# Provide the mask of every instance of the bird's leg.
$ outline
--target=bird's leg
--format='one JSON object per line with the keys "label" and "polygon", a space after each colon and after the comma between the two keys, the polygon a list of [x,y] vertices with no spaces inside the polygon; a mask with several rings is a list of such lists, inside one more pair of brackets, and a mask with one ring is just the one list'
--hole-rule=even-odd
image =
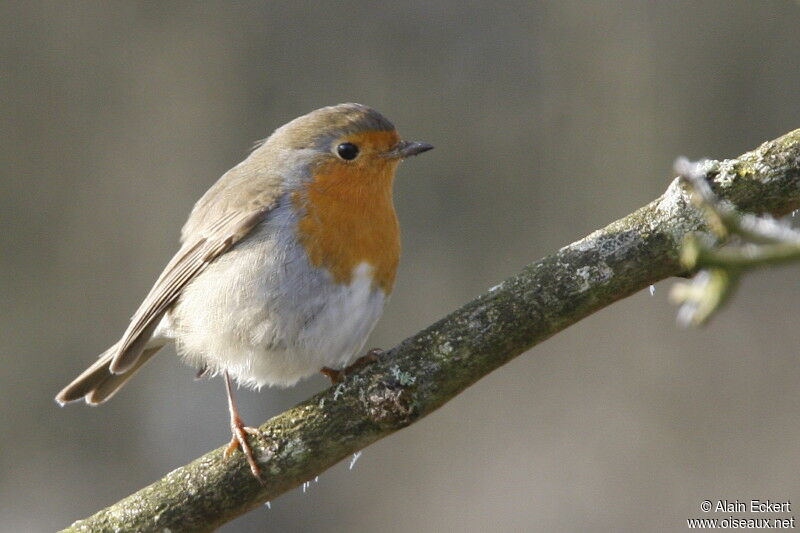
{"label": "bird's leg", "polygon": [[367,352],[367,354],[359,358],[350,365],[343,369],[333,369],[328,367],[324,367],[319,371],[331,380],[332,384],[337,384],[343,381],[348,374],[372,363],[377,362],[379,357],[383,352],[383,350],[378,348],[373,348]]}
{"label": "bird's leg", "polygon": [[229,375],[227,371],[224,372],[230,418],[230,426],[232,434],[232,438],[224,453],[224,457],[227,458],[238,448],[242,450],[250,467],[251,471],[256,478],[261,482],[261,471],[254,457],[252,449],[247,440],[247,433],[260,437],[260,432],[255,428],[245,426],[240,418],[234,396]]}

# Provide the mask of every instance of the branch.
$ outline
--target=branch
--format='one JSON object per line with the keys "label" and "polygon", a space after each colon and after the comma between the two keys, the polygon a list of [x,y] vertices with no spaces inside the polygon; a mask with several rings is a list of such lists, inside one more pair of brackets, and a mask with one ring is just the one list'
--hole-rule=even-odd
{"label": "branch", "polygon": [[[728,202],[721,201],[713,192],[707,180],[710,172],[719,170],[721,163],[716,161],[701,161],[694,164],[682,158],[676,162],[675,168],[679,173],[679,179],[691,188],[693,202],[703,210],[712,235],[689,234],[685,237],[680,257],[683,265],[693,271],[700,269],[690,282],[676,284],[671,291],[671,299],[680,306],[678,313],[678,322],[685,326],[698,326],[704,324],[731,298],[743,273],[755,268],[791,262],[800,260],[800,233],[784,221],[777,220],[767,213],[760,216],[740,212]],[[729,243],[732,237],[736,244]],[[720,249],[719,243],[727,246]]]}
{"label": "branch", "polygon": [[[134,530],[208,531],[311,479],[353,453],[433,412],[473,383],[525,351],[594,312],[667,277],[684,274],[686,270],[679,260],[680,245],[688,234],[709,229],[705,217],[690,205],[689,195],[676,178],[661,197],[633,213],[528,266],[520,272],[384,354],[379,361],[261,425],[263,438],[250,440],[267,478],[263,485],[257,483],[240,453],[224,461],[222,447],[166,475],[160,480],[91,517],[73,524],[67,531]],[[800,128],[734,160],[725,160],[708,172],[709,184],[716,195],[743,210],[783,215],[800,207]]]}

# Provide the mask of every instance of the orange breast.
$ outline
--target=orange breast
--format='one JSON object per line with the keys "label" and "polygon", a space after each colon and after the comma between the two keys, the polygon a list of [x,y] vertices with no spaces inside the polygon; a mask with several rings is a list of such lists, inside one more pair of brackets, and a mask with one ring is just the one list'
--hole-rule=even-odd
{"label": "orange breast", "polygon": [[318,168],[315,177],[304,190],[294,193],[293,202],[302,214],[298,225],[299,239],[304,246],[313,265],[327,269],[338,283],[349,284],[357,267],[365,262],[373,267],[373,286],[381,288],[387,295],[391,292],[399,259],[400,245],[399,227],[392,199],[392,184],[397,163],[387,159],[365,158],[361,163],[347,164],[335,161]]}

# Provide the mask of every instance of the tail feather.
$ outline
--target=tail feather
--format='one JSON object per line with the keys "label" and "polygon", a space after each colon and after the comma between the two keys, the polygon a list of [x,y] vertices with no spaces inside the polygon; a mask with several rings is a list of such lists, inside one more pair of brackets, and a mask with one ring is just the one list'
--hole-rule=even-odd
{"label": "tail feather", "polygon": [[97,361],[62,390],[55,398],[58,403],[62,405],[85,397],[86,403],[93,405],[97,405],[109,399],[154,355],[161,349],[163,345],[150,347],[144,350],[134,365],[123,373],[117,374],[112,373],[109,368],[118,348],[116,344],[101,354]]}

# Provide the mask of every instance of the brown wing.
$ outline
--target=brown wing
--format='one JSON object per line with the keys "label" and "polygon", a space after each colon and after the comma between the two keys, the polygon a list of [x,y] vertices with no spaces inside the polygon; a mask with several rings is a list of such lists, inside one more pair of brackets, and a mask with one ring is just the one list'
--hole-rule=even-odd
{"label": "brown wing", "polygon": [[153,332],[163,316],[187,284],[200,273],[217,257],[224,253],[245,236],[262,220],[269,208],[260,208],[237,212],[229,212],[210,225],[197,238],[186,242],[168,264],[143,302],[132,318],[129,326],[111,354],[110,371],[115,374],[125,373],[135,366]]}

